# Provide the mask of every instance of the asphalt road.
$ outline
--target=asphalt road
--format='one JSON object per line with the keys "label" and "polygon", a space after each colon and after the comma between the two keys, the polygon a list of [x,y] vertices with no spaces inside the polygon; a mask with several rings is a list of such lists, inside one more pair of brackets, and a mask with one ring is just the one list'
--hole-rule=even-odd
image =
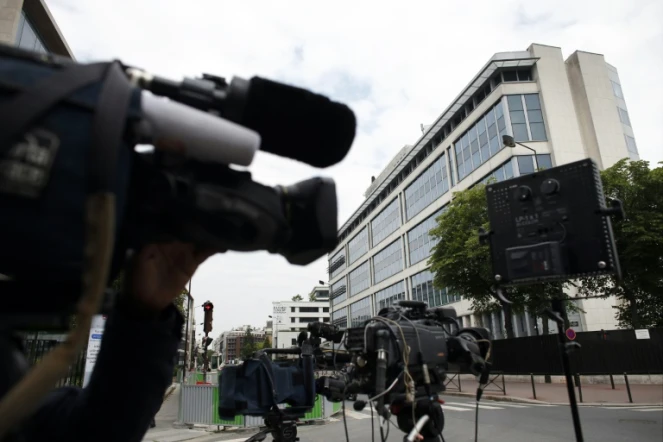
{"label": "asphalt road", "polygon": [[[566,442],[575,440],[569,406],[551,406],[491,401],[485,400],[479,411],[479,441],[502,442]],[[663,407],[644,407],[638,408],[616,407],[580,407],[580,413],[585,441],[608,442],[663,442]],[[446,397],[445,413],[446,423],[443,435],[446,442],[474,442],[474,404],[472,400],[458,397]],[[299,426],[300,442],[344,442],[345,436],[342,415],[338,414],[333,421],[325,425]],[[240,442],[246,440],[253,433],[212,434],[187,430],[174,430],[190,435],[180,439],[174,433],[158,435],[155,429],[150,441],[176,441],[191,440],[195,442]],[[346,418],[350,441],[371,441],[371,418],[369,409],[359,412],[352,410],[352,404],[348,403]],[[387,442],[402,442],[404,434],[391,426]],[[380,440],[376,421],[376,441]],[[271,441],[271,436],[264,441]]]}

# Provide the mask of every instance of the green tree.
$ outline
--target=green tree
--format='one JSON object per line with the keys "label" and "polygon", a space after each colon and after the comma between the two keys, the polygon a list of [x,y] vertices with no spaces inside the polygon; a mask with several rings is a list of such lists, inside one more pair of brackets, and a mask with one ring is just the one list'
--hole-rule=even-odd
{"label": "green tree", "polygon": [[292,297],[292,301],[296,302],[304,300],[302,299],[304,298],[300,295],[298,294]]}
{"label": "green tree", "polygon": [[[481,184],[455,194],[446,211],[437,218],[437,226],[430,231],[431,238],[438,243],[433,248],[429,261],[434,278],[434,286],[441,289],[446,288],[449,293],[457,293],[470,300],[474,311],[478,313],[485,313],[503,309],[505,313],[504,329],[508,338],[514,337],[511,312],[522,313],[526,308],[532,315],[541,315],[544,308],[550,307],[550,298],[560,295],[560,290],[565,289],[558,283],[548,283],[508,289],[507,298],[514,303],[502,305],[493,296],[494,279],[488,245],[480,244],[478,234],[479,228],[489,230],[485,185]],[[567,308],[571,311],[575,310],[575,305],[567,302]],[[544,333],[547,333],[547,320],[544,320]]]}
{"label": "green tree", "polygon": [[650,168],[648,161],[630,161],[623,159],[601,173],[605,198],[616,198],[622,201],[625,214],[624,220],[613,220],[612,225],[623,275],[622,281],[618,281],[612,276],[583,281],[581,292],[586,295],[613,295],[620,301],[616,307],[616,316],[621,327],[643,328],[663,326],[663,236],[663,167]]}
{"label": "green tree", "polygon": [[248,326],[245,332],[242,346],[240,355],[244,359],[250,358],[257,349],[257,348],[252,331],[252,327]]}
{"label": "green tree", "polygon": [[262,349],[267,349],[271,348],[271,342],[269,338],[269,336],[265,336],[265,338],[263,342],[262,343]]}
{"label": "green tree", "polygon": [[311,302],[315,302],[317,299],[316,292],[314,291],[309,294],[309,301]]}

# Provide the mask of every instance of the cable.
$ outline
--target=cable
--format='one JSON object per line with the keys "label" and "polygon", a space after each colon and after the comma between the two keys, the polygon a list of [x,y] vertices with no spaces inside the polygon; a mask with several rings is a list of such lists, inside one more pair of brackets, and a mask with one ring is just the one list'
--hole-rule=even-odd
{"label": "cable", "polygon": [[346,405],[345,394],[346,396],[347,387],[344,389],[343,396],[342,410],[343,416],[343,420],[346,439],[346,442],[349,442],[349,435],[346,416]]}

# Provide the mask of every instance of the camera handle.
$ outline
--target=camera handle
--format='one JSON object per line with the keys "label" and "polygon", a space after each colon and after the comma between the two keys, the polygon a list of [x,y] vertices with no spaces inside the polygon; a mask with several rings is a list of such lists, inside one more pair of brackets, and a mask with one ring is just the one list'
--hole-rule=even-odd
{"label": "camera handle", "polygon": [[561,297],[552,300],[550,309],[545,310],[546,315],[557,324],[558,332],[558,337],[563,368],[566,381],[567,389],[575,432],[577,442],[584,442],[574,387],[571,370],[569,354],[574,350],[581,347],[579,343],[575,342],[567,342],[564,330],[564,323],[565,309],[564,302]]}

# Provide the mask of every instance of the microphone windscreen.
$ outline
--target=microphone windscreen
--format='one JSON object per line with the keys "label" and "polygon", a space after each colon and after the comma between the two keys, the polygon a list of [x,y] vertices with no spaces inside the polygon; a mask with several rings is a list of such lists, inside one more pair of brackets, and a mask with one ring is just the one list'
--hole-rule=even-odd
{"label": "microphone windscreen", "polygon": [[261,150],[303,162],[316,167],[328,167],[338,163],[347,155],[356,134],[356,119],[352,110],[346,105],[332,101],[327,97],[302,89],[254,76],[250,81],[245,110],[239,123],[258,132],[262,137]]}

